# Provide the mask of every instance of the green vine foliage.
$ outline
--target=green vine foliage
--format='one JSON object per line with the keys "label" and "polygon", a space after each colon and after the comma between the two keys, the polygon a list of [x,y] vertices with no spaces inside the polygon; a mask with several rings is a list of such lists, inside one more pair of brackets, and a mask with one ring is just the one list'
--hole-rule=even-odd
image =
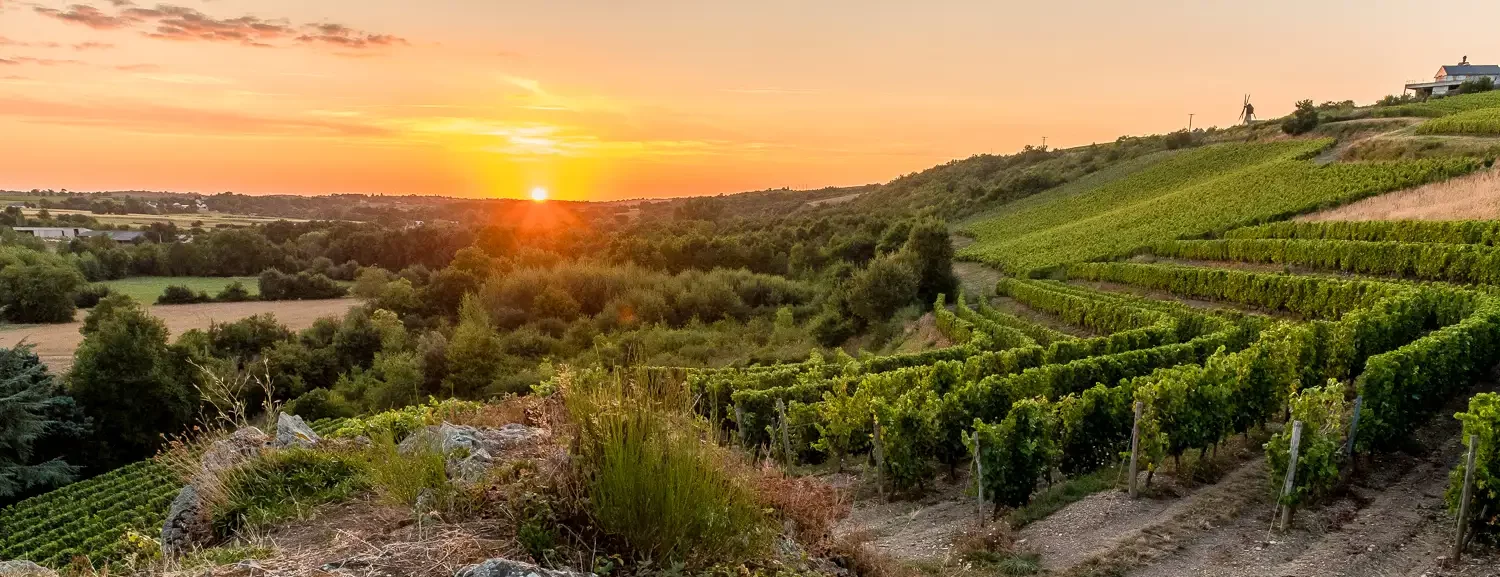
{"label": "green vine foliage", "polygon": [[1066,396],[1056,402],[1060,456],[1059,468],[1065,475],[1075,475],[1089,472],[1118,461],[1119,455],[1129,449],[1129,434],[1133,419],[1133,387],[1128,383],[1113,387],[1097,385],[1078,394]]}
{"label": "green vine foliage", "polygon": [[[985,498],[993,501],[997,508],[1001,506],[1018,507],[1026,504],[1042,478],[1047,474],[1058,455],[1058,448],[1054,441],[1056,424],[1052,406],[1043,399],[1023,399],[1015,404],[1005,419],[998,424],[990,425],[976,419],[973,426],[979,437],[979,457],[983,467],[983,487]],[[972,440],[967,439],[966,446],[973,451]]]}
{"label": "green vine foliage", "polygon": [[898,490],[904,490],[925,487],[927,481],[933,477],[935,472],[932,457],[938,434],[936,418],[939,402],[937,395],[932,390],[914,390],[890,400],[880,399],[875,404],[875,410],[881,422],[881,440],[883,444],[885,467],[891,485]]}
{"label": "green vine foliage", "polygon": [[838,378],[833,381],[832,390],[824,393],[822,402],[814,405],[819,417],[815,425],[821,435],[813,448],[831,455],[837,460],[838,469],[842,471],[845,457],[868,449],[873,425],[872,416],[872,398],[868,388],[852,386],[849,378]]}
{"label": "green vine foliage", "polygon": [[[1349,416],[1346,407],[1346,387],[1331,379],[1325,386],[1305,389],[1292,396],[1290,402],[1292,420],[1303,422],[1296,473],[1291,493],[1281,496],[1281,504],[1298,506],[1314,501],[1326,495],[1338,483],[1340,455],[1339,451],[1345,440]],[[1271,472],[1270,479],[1273,491],[1278,495],[1283,488],[1285,475],[1288,468],[1290,445],[1293,428],[1290,423],[1264,445]]]}
{"label": "green vine foliage", "polygon": [[[1476,537],[1492,544],[1500,544],[1500,393],[1481,393],[1471,398],[1467,411],[1458,413],[1454,416],[1463,423],[1463,438],[1466,442],[1471,434],[1477,437],[1475,465],[1470,510],[1470,526]],[[1449,511],[1457,514],[1466,468],[1466,458],[1450,473],[1450,483],[1446,496]]]}

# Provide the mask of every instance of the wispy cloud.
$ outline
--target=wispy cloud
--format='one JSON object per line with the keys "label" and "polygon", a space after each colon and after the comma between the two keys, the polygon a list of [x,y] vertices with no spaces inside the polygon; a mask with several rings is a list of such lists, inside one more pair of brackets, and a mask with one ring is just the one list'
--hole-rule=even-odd
{"label": "wispy cloud", "polygon": [[113,67],[115,70],[133,72],[142,72],[159,70],[160,66],[153,64],[143,64],[118,65]]}
{"label": "wispy cloud", "polygon": [[293,24],[286,18],[266,19],[250,15],[231,18],[216,18],[193,8],[161,3],[149,8],[137,6],[127,0],[110,0],[116,9],[115,13],[109,13],[87,4],[73,4],[63,9],[35,6],[34,11],[45,16],[99,30],[132,29],[150,38],[190,42],[228,42],[257,47],[271,47],[297,45],[333,47],[343,50],[361,50],[409,44],[405,39],[393,35],[372,33],[333,23]]}
{"label": "wispy cloud", "polygon": [[72,48],[79,51],[94,50],[105,50],[115,48],[115,44],[110,43],[92,42],[82,42],[84,43],[73,44]]}
{"label": "wispy cloud", "polygon": [[55,42],[20,41],[6,37],[0,36],[0,46],[24,48],[57,48],[62,46]]}
{"label": "wispy cloud", "polygon": [[216,110],[182,107],[140,102],[97,102],[75,103],[0,96],[0,116],[12,117],[31,123],[97,127],[156,134],[193,134],[223,136],[276,136],[350,138],[379,138],[393,135],[393,131],[381,126],[325,117],[260,115],[233,110]]}
{"label": "wispy cloud", "polygon": [[25,57],[13,57],[11,58],[0,58],[0,65],[23,65],[28,64],[42,66],[51,66],[78,65],[85,64],[82,61],[69,59],[56,59]]}
{"label": "wispy cloud", "polygon": [[741,88],[725,88],[720,90],[724,92],[747,94],[761,94],[774,95],[779,94],[790,95],[817,94],[822,92],[822,89],[799,88],[767,87],[745,87]]}

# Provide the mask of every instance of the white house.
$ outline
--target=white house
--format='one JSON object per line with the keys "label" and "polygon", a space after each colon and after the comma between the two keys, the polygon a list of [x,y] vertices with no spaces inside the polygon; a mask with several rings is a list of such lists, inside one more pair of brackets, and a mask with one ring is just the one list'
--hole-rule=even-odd
{"label": "white house", "polygon": [[1478,65],[1470,64],[1465,56],[1459,64],[1441,66],[1435,75],[1433,82],[1419,82],[1406,84],[1405,89],[1413,92],[1419,97],[1440,96],[1446,95],[1455,89],[1465,81],[1489,77],[1496,85],[1500,85],[1500,65]]}
{"label": "white house", "polygon": [[85,236],[89,236],[93,233],[92,229],[79,227],[15,227],[12,229],[21,234],[27,234],[46,239],[68,239]]}

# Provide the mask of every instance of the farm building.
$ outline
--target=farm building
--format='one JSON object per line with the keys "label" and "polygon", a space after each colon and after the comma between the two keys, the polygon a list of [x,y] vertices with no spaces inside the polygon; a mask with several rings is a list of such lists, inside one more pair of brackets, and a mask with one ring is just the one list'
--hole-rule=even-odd
{"label": "farm building", "polygon": [[1407,83],[1404,88],[1420,97],[1443,96],[1456,89],[1465,81],[1483,78],[1488,78],[1500,85],[1500,65],[1480,65],[1470,64],[1465,56],[1459,64],[1441,66],[1431,82],[1421,82]]}
{"label": "farm building", "polygon": [[78,227],[13,227],[16,232],[46,239],[67,239],[85,236],[90,236],[94,233],[93,229]]}
{"label": "farm building", "polygon": [[123,231],[112,230],[108,231],[94,231],[86,236],[105,236],[117,242],[136,242],[145,239],[145,233],[141,231]]}

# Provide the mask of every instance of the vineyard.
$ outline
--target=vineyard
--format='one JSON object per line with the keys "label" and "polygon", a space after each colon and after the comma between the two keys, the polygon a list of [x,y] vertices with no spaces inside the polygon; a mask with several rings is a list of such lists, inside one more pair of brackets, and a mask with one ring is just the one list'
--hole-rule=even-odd
{"label": "vineyard", "polygon": [[[0,509],[0,559],[27,559],[52,567],[65,567],[76,557],[85,557],[98,564],[123,558],[137,550],[125,537],[132,531],[154,538],[160,531],[171,502],[184,483],[168,468],[153,461],[142,461]],[[311,424],[315,431],[325,434],[337,430],[340,420],[326,420]]]}
{"label": "vineyard", "polygon": [[1468,94],[1432,99],[1422,102],[1375,108],[1373,112],[1375,116],[1384,117],[1441,117],[1476,110],[1500,107],[1500,92],[1491,91],[1474,94]]}
{"label": "vineyard", "polygon": [[1482,108],[1449,115],[1425,122],[1416,129],[1419,134],[1461,134],[1484,135],[1500,135],[1500,108]]}
{"label": "vineyard", "polygon": [[[873,472],[861,482],[878,485],[880,497],[917,495],[971,469],[977,497],[997,511],[1028,506],[1051,485],[1133,464],[1146,477],[1183,474],[1183,456],[1204,455],[1238,436],[1264,435],[1250,448],[1269,473],[1264,492],[1289,508],[1315,508],[1359,478],[1356,455],[1383,456],[1411,450],[1410,440],[1431,423],[1450,419],[1457,404],[1464,437],[1474,437],[1475,465],[1454,467],[1443,503],[1456,514],[1466,476],[1474,480],[1472,528],[1492,540],[1500,529],[1500,398],[1486,382],[1500,355],[1500,221],[1287,222],[1281,218],[1472,172],[1489,162],[1477,158],[1317,165],[1310,159],[1331,145],[1326,139],[1212,145],[1149,155],[1012,203],[963,225],[975,241],[958,253],[1009,273],[981,295],[955,291],[931,302],[932,319],[950,346],[888,356],[841,350],[789,364],[728,368],[633,367],[637,380],[684,382],[698,400],[696,410],[735,445],[755,455],[778,460],[789,469]],[[159,465],[145,461],[0,510],[0,558],[30,559],[58,568],[79,555],[97,562],[126,555],[128,531],[155,534],[181,482]],[[1484,106],[1500,106],[1500,92],[1393,107],[1463,126]],[[397,410],[361,420],[316,422],[315,431],[351,437],[369,433],[364,427],[409,430],[428,422]]]}
{"label": "vineyard", "polygon": [[1306,159],[1330,144],[1329,140],[1213,145],[1173,156],[1126,177],[1071,196],[1054,198],[1045,193],[1014,205],[1014,209],[971,223],[964,229],[977,240],[961,252],[961,256],[986,262],[1018,274],[1073,262],[1109,258],[1130,249],[1162,241],[1221,232],[1244,225],[1273,220],[1386,192],[1464,174],[1480,167],[1480,162],[1463,159],[1430,160],[1396,163],[1343,163],[1319,167]]}

